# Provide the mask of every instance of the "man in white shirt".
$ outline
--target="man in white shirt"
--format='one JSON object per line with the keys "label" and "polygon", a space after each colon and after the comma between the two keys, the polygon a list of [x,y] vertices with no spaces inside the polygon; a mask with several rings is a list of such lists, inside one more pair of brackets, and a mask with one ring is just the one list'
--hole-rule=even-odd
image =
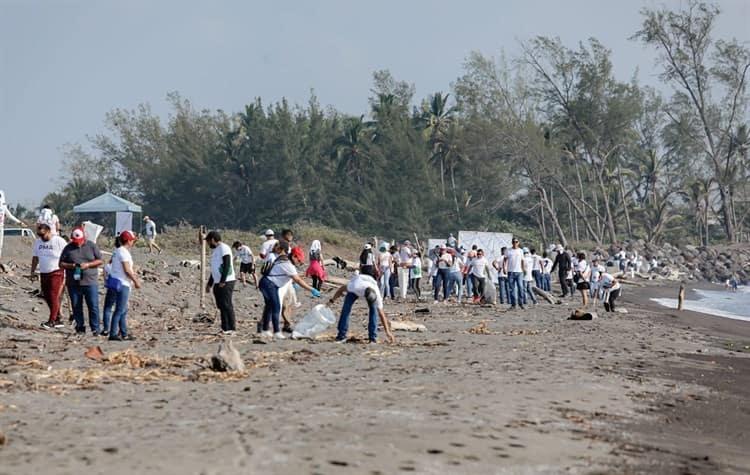
{"label": "man in white shirt", "polygon": [[278,241],[274,238],[274,231],[270,229],[267,229],[264,234],[266,239],[260,246],[259,255],[262,260],[265,260],[269,254],[273,251],[274,247]]}
{"label": "man in white shirt", "polygon": [[153,248],[157,250],[160,255],[162,251],[161,248],[157,245],[155,241],[157,234],[156,227],[156,223],[148,216],[144,216],[145,228],[144,232],[145,236],[145,240],[149,250],[149,253],[153,252]]}
{"label": "man in white shirt", "polygon": [[45,223],[38,223],[36,232],[39,237],[35,242],[32,249],[32,258],[30,274],[30,279],[35,279],[37,266],[39,267],[42,291],[44,299],[50,310],[49,320],[41,324],[43,329],[61,328],[63,325],[59,318],[60,310],[60,299],[65,279],[64,270],[59,267],[60,258],[67,242],[59,236],[52,233],[49,225]]}
{"label": "man in white shirt", "polygon": [[215,231],[210,231],[205,238],[210,248],[214,250],[211,257],[210,266],[211,274],[205,289],[207,293],[213,291],[217,307],[220,311],[221,317],[221,332],[226,335],[231,335],[236,329],[236,325],[232,299],[236,277],[235,277],[232,260],[232,252],[229,246],[221,241],[221,236],[219,232]]}
{"label": "man in white shirt", "polygon": [[365,298],[369,308],[368,321],[368,338],[370,343],[377,343],[377,321],[379,317],[387,335],[389,342],[393,343],[395,340],[391,331],[389,322],[383,310],[383,300],[376,281],[371,276],[362,274],[357,272],[348,284],[341,286],[329,301],[329,304],[333,304],[341,295],[346,294],[339,319],[338,326],[337,342],[345,342],[352,308],[357,299],[361,297]]}
{"label": "man in white shirt", "polygon": [[469,266],[468,273],[472,280],[473,302],[478,304],[484,296],[484,290],[487,277],[490,273],[489,264],[482,249],[477,249],[475,258],[474,258]]}
{"label": "man in white shirt", "polygon": [[408,287],[410,271],[409,269],[412,264],[412,258],[413,252],[411,248],[411,243],[409,240],[405,240],[402,245],[399,252],[399,258],[398,279],[400,296],[403,301],[406,298]]}
{"label": "man in white shirt", "polygon": [[614,276],[606,272],[600,275],[600,284],[601,288],[604,293],[603,299],[604,301],[604,307],[607,312],[615,312],[615,302],[621,291],[621,285]]}
{"label": "man in white shirt", "polygon": [[549,292],[551,291],[551,273],[553,265],[553,261],[548,257],[548,252],[544,251],[542,258],[542,290]]}
{"label": "man in white shirt", "polygon": [[600,285],[600,277],[607,269],[601,264],[599,259],[595,258],[592,262],[591,267],[590,290],[590,296],[593,298],[597,298]]}
{"label": "man in white shirt", "polygon": [[504,270],[505,255],[507,251],[506,246],[501,248],[500,256],[493,262],[493,266],[497,272],[498,276],[499,292],[499,299],[501,304],[505,304],[507,300],[509,303],[509,297],[508,292],[509,292],[507,275]]}
{"label": "man in white shirt", "polygon": [[61,226],[59,218],[54,212],[48,204],[45,204],[40,211],[38,219],[36,224],[43,223],[48,225],[53,235],[59,234],[61,230]]}
{"label": "man in white shirt", "polygon": [[525,269],[523,251],[519,246],[519,242],[517,238],[512,238],[512,248],[506,252],[506,257],[504,263],[504,272],[508,275],[509,289],[509,294],[510,310],[515,309],[517,302],[521,309],[524,309],[523,300],[525,291],[523,281],[523,273]]}
{"label": "man in white shirt", "polygon": [[240,260],[240,265],[239,276],[244,286],[247,282],[247,275],[251,276],[257,289],[258,284],[255,269],[254,256],[249,246],[245,245],[239,241],[235,241],[232,246],[235,251],[235,257]]}

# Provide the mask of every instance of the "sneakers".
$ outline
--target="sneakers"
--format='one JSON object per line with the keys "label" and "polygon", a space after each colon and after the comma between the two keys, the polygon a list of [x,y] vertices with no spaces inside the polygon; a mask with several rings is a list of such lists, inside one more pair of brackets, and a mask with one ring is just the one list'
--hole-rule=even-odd
{"label": "sneakers", "polygon": [[46,330],[53,329],[55,328],[55,324],[52,322],[44,322],[42,323],[41,324],[41,328],[46,329]]}
{"label": "sneakers", "polygon": [[221,334],[226,336],[230,336],[234,334],[234,331],[232,330],[225,330],[221,331]]}
{"label": "sneakers", "polygon": [[135,341],[136,339],[137,338],[132,335],[129,334],[123,337],[122,336],[122,340],[127,341]]}
{"label": "sneakers", "polygon": [[516,305],[514,304],[510,306],[509,310],[514,310],[516,309]]}
{"label": "sneakers", "polygon": [[267,331],[261,331],[259,335],[260,337],[265,338],[271,338],[273,337],[273,333],[269,330]]}
{"label": "sneakers", "polygon": [[524,305],[523,304],[519,304],[520,309],[523,309],[521,310],[525,309]]}
{"label": "sneakers", "polygon": [[479,297],[473,297],[473,303],[475,304],[479,303]]}
{"label": "sneakers", "polygon": [[54,328],[64,328],[65,326],[64,324],[61,319],[60,321],[59,319],[53,324]]}
{"label": "sneakers", "polygon": [[282,340],[288,338],[282,333],[284,332],[277,332],[273,334],[273,338],[277,340]]}
{"label": "sneakers", "polygon": [[336,339],[335,342],[337,344],[342,344],[347,342],[346,338],[342,338],[344,339]]}
{"label": "sneakers", "polygon": [[100,332],[99,335],[99,336],[104,337],[108,337],[109,333],[109,332],[105,330],[105,331]]}
{"label": "sneakers", "polygon": [[123,341],[123,339],[122,337],[118,335],[113,335],[115,336],[109,336],[108,341]]}

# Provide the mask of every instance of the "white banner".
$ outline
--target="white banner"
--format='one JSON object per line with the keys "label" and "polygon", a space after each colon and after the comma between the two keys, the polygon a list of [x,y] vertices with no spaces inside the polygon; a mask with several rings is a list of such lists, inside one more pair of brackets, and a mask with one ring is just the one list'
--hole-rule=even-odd
{"label": "white banner", "polygon": [[133,231],[132,224],[132,220],[133,214],[130,212],[116,212],[116,218],[115,231],[117,235],[126,230]]}
{"label": "white banner", "polygon": [[502,247],[510,248],[513,235],[509,233],[480,232],[476,231],[459,231],[458,239],[459,245],[464,247],[468,252],[475,243],[478,248],[483,250],[486,257],[490,265],[493,283],[497,283],[497,274],[492,264],[496,259],[500,257]]}

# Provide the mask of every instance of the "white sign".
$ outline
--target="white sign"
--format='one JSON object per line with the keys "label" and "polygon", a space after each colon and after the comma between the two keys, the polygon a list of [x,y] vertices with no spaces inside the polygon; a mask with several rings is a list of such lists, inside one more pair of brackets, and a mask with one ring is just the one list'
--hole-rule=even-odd
{"label": "white sign", "polygon": [[117,235],[126,230],[132,231],[132,212],[116,212],[116,218],[115,231]]}
{"label": "white sign", "polygon": [[491,264],[500,257],[502,247],[510,248],[513,235],[510,233],[500,233],[472,231],[459,231],[458,238],[459,246],[463,246],[468,251],[476,244],[478,249],[482,249],[490,265],[493,283],[497,282],[497,274],[494,268]]}

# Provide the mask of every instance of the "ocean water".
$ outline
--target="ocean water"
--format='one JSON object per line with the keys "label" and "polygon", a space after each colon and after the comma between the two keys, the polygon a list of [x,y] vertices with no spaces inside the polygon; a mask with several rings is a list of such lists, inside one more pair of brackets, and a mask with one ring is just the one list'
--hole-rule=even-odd
{"label": "ocean water", "polygon": [[[740,286],[736,292],[720,289],[715,290],[693,289],[692,292],[698,299],[685,299],[683,307],[688,310],[744,321],[750,321],[750,288],[746,286]],[[675,309],[677,305],[677,298],[653,298],[651,300],[663,306]]]}

